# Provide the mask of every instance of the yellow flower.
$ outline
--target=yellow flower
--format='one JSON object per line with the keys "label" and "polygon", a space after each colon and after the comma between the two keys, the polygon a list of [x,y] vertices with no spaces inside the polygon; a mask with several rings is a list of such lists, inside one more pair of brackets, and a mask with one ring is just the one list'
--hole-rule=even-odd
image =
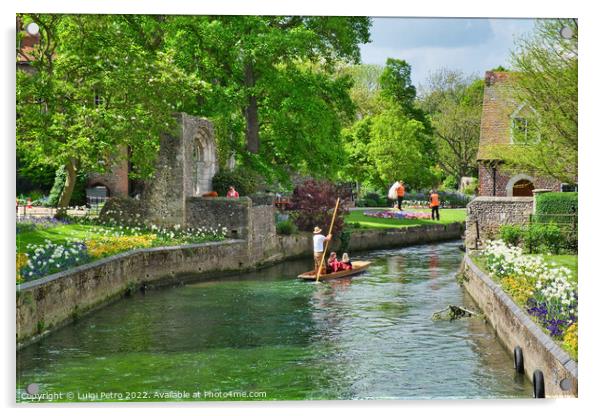
{"label": "yellow flower", "polygon": [[500,282],[502,289],[512,296],[516,302],[520,305],[526,304],[527,300],[532,296],[534,289],[533,284],[526,278],[522,276],[507,276],[501,279]]}
{"label": "yellow flower", "polygon": [[24,279],[20,272],[23,267],[27,264],[28,258],[27,254],[25,253],[17,253],[16,256],[16,279],[17,283],[21,283]]}
{"label": "yellow flower", "polygon": [[95,257],[103,257],[138,248],[150,247],[157,236],[149,234],[147,235],[119,236],[111,236],[99,237],[90,239],[85,242],[90,256]]}
{"label": "yellow flower", "polygon": [[566,351],[576,360],[578,356],[578,323],[574,323],[568,327],[563,337],[563,346]]}

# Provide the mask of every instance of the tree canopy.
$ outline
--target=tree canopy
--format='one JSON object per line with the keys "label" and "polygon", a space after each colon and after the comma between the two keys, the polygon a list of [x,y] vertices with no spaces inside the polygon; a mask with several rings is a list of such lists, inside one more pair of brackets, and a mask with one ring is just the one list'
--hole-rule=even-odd
{"label": "tree canopy", "polygon": [[423,97],[419,100],[421,108],[428,114],[432,123],[438,156],[437,163],[446,174],[454,179],[455,184],[459,183],[460,178],[464,176],[476,176],[477,172],[476,163],[476,157],[479,141],[484,82],[475,76],[467,76],[461,72],[444,68],[430,75]]}
{"label": "tree canopy", "polygon": [[[578,172],[577,166],[578,158],[578,25],[575,19],[553,19],[537,21],[534,33],[519,40],[512,59],[515,72],[511,97],[515,102],[524,104],[533,110],[535,122],[530,123],[531,137],[537,138],[522,146],[516,146],[496,150],[496,155],[510,165],[547,175],[567,183],[576,183]],[[561,34],[562,28],[569,28],[565,31],[570,35],[567,39]]]}
{"label": "tree canopy", "polygon": [[161,133],[169,132],[174,123],[171,113],[183,105],[186,96],[182,91],[193,91],[199,87],[198,83],[174,64],[172,53],[147,47],[147,40],[134,35],[133,28],[124,17],[116,15],[23,15],[24,22],[33,21],[40,26],[40,42],[30,53],[33,71],[17,71],[17,149],[28,165],[64,166],[67,172],[67,182],[58,206],[68,206],[78,170],[102,172],[120,155],[120,145],[130,150],[129,158],[134,167],[133,176],[147,177],[152,173]]}

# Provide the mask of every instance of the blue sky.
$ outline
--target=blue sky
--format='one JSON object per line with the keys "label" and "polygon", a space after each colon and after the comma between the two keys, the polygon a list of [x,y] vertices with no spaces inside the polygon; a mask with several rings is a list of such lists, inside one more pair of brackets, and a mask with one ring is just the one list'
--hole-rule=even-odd
{"label": "blue sky", "polygon": [[421,18],[400,18],[374,18],[371,33],[372,42],[361,46],[362,63],[384,65],[388,57],[407,60],[412,67],[412,79],[414,84],[418,85],[425,82],[429,73],[443,67],[461,70],[469,75],[475,73],[482,76],[486,70],[502,65],[508,67],[510,54],[516,37],[529,33],[533,29],[534,19],[503,19]]}

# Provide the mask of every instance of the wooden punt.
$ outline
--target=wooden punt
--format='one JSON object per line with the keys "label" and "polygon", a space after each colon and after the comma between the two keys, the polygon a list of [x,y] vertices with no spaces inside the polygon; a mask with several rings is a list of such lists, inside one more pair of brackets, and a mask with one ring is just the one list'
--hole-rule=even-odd
{"label": "wooden punt", "polygon": [[[333,273],[323,274],[320,275],[320,281],[324,280],[328,280],[350,276],[358,274],[366,270],[372,262],[366,261],[352,261],[352,270],[345,270]],[[306,280],[316,280],[316,276],[314,270],[308,272],[298,275],[298,279],[299,278]]]}

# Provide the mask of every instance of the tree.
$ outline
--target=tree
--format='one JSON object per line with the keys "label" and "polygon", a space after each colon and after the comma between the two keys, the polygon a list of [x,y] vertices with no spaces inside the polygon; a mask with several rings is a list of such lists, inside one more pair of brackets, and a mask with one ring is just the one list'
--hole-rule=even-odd
{"label": "tree", "polygon": [[[576,183],[578,172],[577,166],[578,156],[578,27],[576,19],[554,19],[552,20],[538,20],[533,34],[518,41],[512,59],[515,72],[513,79],[513,87],[510,98],[517,103],[524,103],[532,108],[536,121],[530,128],[535,129],[538,140],[531,140],[525,145],[494,149],[493,153],[509,165],[542,173],[567,183]],[[565,38],[561,34],[562,28],[569,37]]]}
{"label": "tree", "polygon": [[[173,19],[173,44],[177,46],[179,64],[211,85],[210,93],[202,97],[204,115],[212,117],[217,114],[229,120],[225,129],[232,143],[248,162],[260,165],[267,170],[277,170],[286,174],[285,168],[319,172],[330,169],[332,148],[340,144],[340,124],[336,119],[349,113],[350,105],[347,95],[350,84],[345,77],[336,77],[335,64],[359,61],[359,44],[369,41],[370,19],[361,17],[245,16],[180,16]],[[217,104],[212,112],[212,102]]]}
{"label": "tree", "polygon": [[412,188],[418,189],[424,187],[433,185],[434,179],[430,168],[434,163],[432,141],[421,121],[409,118],[398,109],[389,109],[374,117],[371,132],[371,141],[367,147],[370,158],[383,183],[390,184],[401,179]]}
{"label": "tree", "polygon": [[47,15],[32,14],[20,16],[24,22],[33,21],[40,26],[40,41],[30,53],[33,58],[33,72],[17,71],[17,149],[29,165],[65,166],[66,182],[57,206],[64,207],[69,205],[78,171],[90,171],[103,172],[123,147],[128,147],[130,160],[135,168],[132,177],[148,177],[153,171],[161,134],[169,131],[175,121],[171,114],[181,107],[186,98],[186,91],[198,88],[196,82],[174,65],[173,55],[158,49],[162,38],[158,32],[161,17],[135,17],[133,21],[119,15]]}
{"label": "tree", "polygon": [[430,117],[433,126],[434,138],[437,149],[437,163],[449,177],[453,177],[455,183],[459,183],[461,176],[476,176],[476,157],[479,141],[484,82],[473,76],[465,76],[462,72],[442,69],[430,76],[427,82],[427,89],[420,101],[420,106]]}
{"label": "tree", "polygon": [[363,64],[344,67],[341,72],[350,76],[353,82],[349,95],[356,107],[356,118],[361,119],[379,113],[381,106],[381,99],[380,92],[381,88],[379,80],[383,72],[383,67],[379,65],[372,65]]}
{"label": "tree", "polygon": [[384,69],[380,78],[381,90],[381,95],[392,107],[399,108],[403,114],[412,119],[416,119],[422,123],[425,129],[426,134],[431,134],[432,130],[430,122],[423,111],[416,104],[416,98],[417,94],[415,86],[411,83],[411,66],[404,60],[388,58]]}

